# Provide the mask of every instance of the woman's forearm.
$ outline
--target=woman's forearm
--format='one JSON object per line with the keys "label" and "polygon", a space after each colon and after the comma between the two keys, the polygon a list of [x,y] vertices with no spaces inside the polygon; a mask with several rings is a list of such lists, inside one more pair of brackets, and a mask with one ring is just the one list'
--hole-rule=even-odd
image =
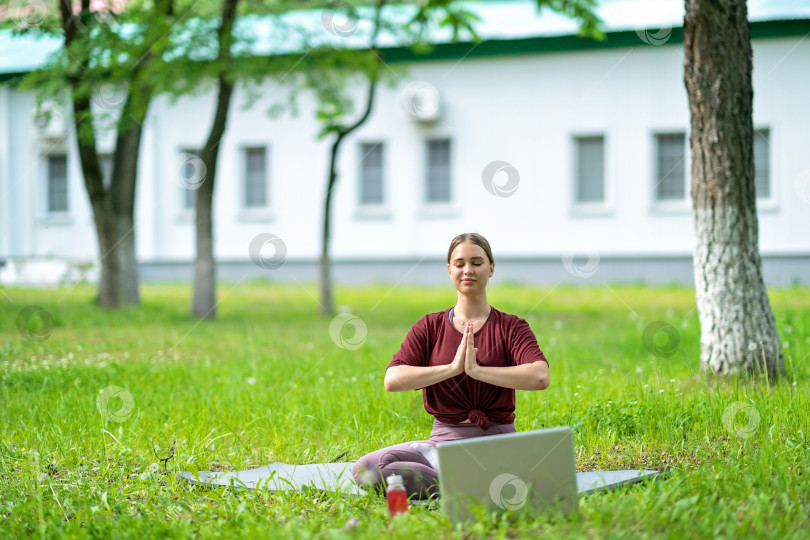
{"label": "woman's forearm", "polygon": [[550,385],[550,376],[548,365],[543,361],[537,361],[532,363],[505,367],[479,366],[473,369],[469,376],[477,380],[497,386],[519,390],[543,390]]}
{"label": "woman's forearm", "polygon": [[452,377],[456,375],[451,364],[446,365],[426,366],[418,366],[402,365],[389,367],[386,371],[384,379],[384,386],[387,391],[394,392],[414,390],[423,388]]}

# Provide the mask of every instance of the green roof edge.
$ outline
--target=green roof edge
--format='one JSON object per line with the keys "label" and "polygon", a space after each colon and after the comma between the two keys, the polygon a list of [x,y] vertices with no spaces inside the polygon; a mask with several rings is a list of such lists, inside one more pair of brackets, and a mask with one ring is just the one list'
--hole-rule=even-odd
{"label": "green roof edge", "polygon": [[[656,46],[644,42],[635,30],[605,32],[605,39],[601,40],[573,35],[495,40],[487,40],[479,42],[460,42],[435,45],[429,52],[420,54],[406,47],[382,48],[381,52],[386,62],[409,62],[463,59],[473,57],[499,56],[604,49],[624,47],[649,47]],[[781,20],[749,22],[750,39],[778,38],[810,34],[810,19]],[[683,41],[683,27],[674,27],[666,41],[659,46],[681,45]],[[655,40],[657,29],[650,29]]]}
{"label": "green roof edge", "polygon": [[[389,63],[452,60],[461,60],[467,58],[518,55],[627,47],[652,47],[657,45],[646,44],[635,30],[606,32],[604,40],[571,35],[508,39],[496,39],[486,40],[476,43],[471,41],[440,44],[434,46],[428,53],[418,53],[408,47],[381,48],[380,53],[384,60]],[[758,21],[749,23],[750,39],[779,38],[810,35],[810,19],[787,19],[783,20]],[[683,41],[683,27],[672,27],[670,36],[660,46],[682,45]],[[14,83],[28,72],[0,73],[0,83]],[[657,35],[653,32],[652,37],[656,39]],[[654,32],[659,29],[647,29]]]}

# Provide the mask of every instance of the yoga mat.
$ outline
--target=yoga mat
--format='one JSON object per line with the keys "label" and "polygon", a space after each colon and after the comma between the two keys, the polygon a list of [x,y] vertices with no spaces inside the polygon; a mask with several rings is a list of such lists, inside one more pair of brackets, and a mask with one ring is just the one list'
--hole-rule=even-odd
{"label": "yoga mat", "polygon": [[[335,491],[355,495],[362,495],[366,492],[358,487],[354,481],[351,472],[354,463],[321,463],[301,465],[294,465],[282,463],[272,463],[266,466],[248,470],[227,472],[199,472],[199,481],[193,473],[186,471],[179,472],[178,476],[192,483],[207,486],[230,486],[248,489],[266,489],[272,491],[298,491],[305,487],[329,491]],[[576,472],[577,489],[580,494],[585,494],[639,482],[644,479],[660,475],[663,471],[649,470],[615,470],[607,471]]]}
{"label": "yoga mat", "polygon": [[251,489],[266,489],[272,491],[298,491],[306,486],[320,490],[335,491],[356,495],[362,495],[366,493],[356,485],[351,473],[353,463],[322,463],[299,465],[280,463],[272,463],[265,466],[249,470],[226,472],[217,472],[199,471],[199,480],[196,475],[187,471],[180,472],[178,476],[192,483],[207,486],[230,486]]}
{"label": "yoga mat", "polygon": [[578,493],[583,494],[593,493],[593,492],[615,488],[621,486],[640,482],[646,478],[651,478],[659,476],[664,472],[655,470],[612,470],[610,471],[602,471],[580,472],[576,473],[576,477]]}

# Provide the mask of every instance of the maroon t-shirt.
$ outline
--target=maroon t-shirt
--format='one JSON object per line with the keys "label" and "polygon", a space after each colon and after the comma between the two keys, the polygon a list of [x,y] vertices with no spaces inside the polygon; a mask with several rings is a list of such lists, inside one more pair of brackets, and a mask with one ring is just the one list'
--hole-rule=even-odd
{"label": "maroon t-shirt", "polygon": [[[463,373],[422,389],[426,411],[441,422],[449,424],[459,423],[469,418],[474,423],[486,430],[490,420],[499,423],[514,423],[515,390],[497,386],[473,379]],[[479,365],[501,367],[532,363],[540,360],[549,363],[539,348],[536,338],[527,322],[522,318],[502,312],[492,307],[488,318],[480,329],[474,333],[474,347],[478,349],[476,358]],[[426,315],[413,325],[388,367],[400,365],[425,366],[451,364],[464,334],[455,328],[448,318],[449,309]]]}

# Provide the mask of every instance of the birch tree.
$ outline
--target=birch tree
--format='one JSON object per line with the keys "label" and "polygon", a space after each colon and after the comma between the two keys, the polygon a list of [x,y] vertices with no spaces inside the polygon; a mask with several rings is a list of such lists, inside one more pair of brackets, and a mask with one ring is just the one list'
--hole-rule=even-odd
{"label": "birch tree", "polygon": [[701,328],[701,364],[717,373],[766,370],[771,377],[785,370],[782,349],[762,275],[762,266],[759,251],[753,155],[753,120],[752,53],[745,0],[686,0],[684,26],[684,78],[689,100],[691,123],[690,143],[692,150],[691,174],[692,178],[691,194],[695,235],[694,268],[697,307]]}

